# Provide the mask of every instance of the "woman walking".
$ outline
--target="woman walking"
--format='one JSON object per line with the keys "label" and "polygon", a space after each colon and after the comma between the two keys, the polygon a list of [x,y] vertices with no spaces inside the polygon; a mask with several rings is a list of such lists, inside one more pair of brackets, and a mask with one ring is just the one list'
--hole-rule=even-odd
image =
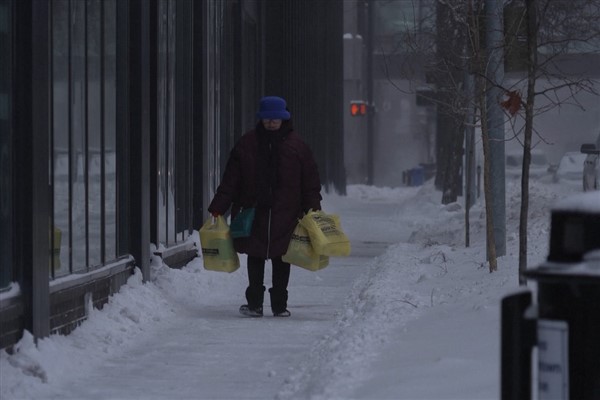
{"label": "woman walking", "polygon": [[310,148],[293,129],[290,113],[283,98],[269,96],[261,98],[256,127],[243,135],[231,151],[221,182],[207,210],[214,216],[224,215],[231,205],[232,221],[241,210],[254,207],[255,213],[250,236],[233,239],[236,252],[247,254],[248,286],[245,293],[247,304],[242,305],[239,310],[244,316],[263,317],[264,283],[264,273],[265,261],[270,259],[272,264],[272,286],[269,290],[273,316],[290,317],[287,307],[288,293],[287,289],[290,275],[290,264],[282,261],[282,256],[286,253],[292,233],[300,218],[310,209],[321,210],[321,185],[317,166]]}

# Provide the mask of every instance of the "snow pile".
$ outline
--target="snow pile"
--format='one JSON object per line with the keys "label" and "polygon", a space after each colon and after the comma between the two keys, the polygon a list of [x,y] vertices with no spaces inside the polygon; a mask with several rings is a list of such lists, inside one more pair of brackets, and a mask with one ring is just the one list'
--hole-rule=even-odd
{"label": "snow pile", "polygon": [[37,393],[44,393],[50,385],[60,383],[63,379],[75,376],[83,376],[101,363],[120,352],[122,348],[140,338],[164,318],[168,318],[172,310],[162,295],[154,284],[143,284],[141,273],[138,269],[117,295],[111,297],[109,303],[104,306],[102,310],[91,309],[89,318],[68,336],[56,335],[40,340],[36,348],[31,334],[26,332],[22,339],[15,347],[15,354],[9,357],[4,350],[0,355],[0,366],[2,381],[1,398],[35,398]]}
{"label": "snow pile", "polygon": [[[402,202],[399,213],[391,217],[392,223],[404,223],[412,228],[409,242],[389,247],[385,253],[371,262],[368,270],[356,283],[337,319],[335,328],[318,343],[308,360],[287,381],[277,398],[343,399],[352,398],[497,398],[499,375],[499,306],[501,298],[516,289],[518,280],[518,232],[520,197],[517,184],[507,183],[507,229],[508,233],[507,255],[498,259],[499,270],[491,275],[485,257],[485,218],[481,202],[471,209],[471,247],[465,248],[464,210],[459,204],[441,205],[438,200],[440,195],[430,182],[416,192],[400,191],[400,195],[393,190],[386,194],[363,187],[353,187],[348,195],[375,202],[378,198],[395,198]],[[546,258],[551,209],[557,200],[567,195],[567,190],[559,186],[532,182],[529,231],[530,265],[534,266]],[[414,329],[409,332],[412,322],[417,319]],[[488,338],[478,337],[478,332]]]}
{"label": "snow pile", "polygon": [[241,293],[245,289],[246,281],[244,275],[210,274],[203,270],[201,260],[195,260],[182,270],[172,269],[163,264],[159,257],[153,257],[152,267],[155,278],[153,282],[143,284],[141,273],[138,268],[116,295],[112,296],[102,310],[91,308],[89,318],[68,336],[54,334],[35,345],[31,334],[27,332],[15,347],[13,355],[8,355],[5,350],[0,353],[0,399],[17,399],[49,397],[55,387],[88,374],[100,365],[122,353],[132,346],[150,337],[160,326],[168,323],[182,305],[205,305],[225,298],[229,290],[219,290],[224,287],[230,287],[232,281]]}

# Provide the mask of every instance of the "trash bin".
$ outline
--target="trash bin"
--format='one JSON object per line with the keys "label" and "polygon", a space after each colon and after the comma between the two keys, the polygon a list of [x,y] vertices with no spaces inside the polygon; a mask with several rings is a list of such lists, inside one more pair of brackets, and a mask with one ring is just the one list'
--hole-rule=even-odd
{"label": "trash bin", "polygon": [[424,169],[421,165],[417,167],[413,168],[410,171],[410,186],[419,186],[423,185],[424,181]]}
{"label": "trash bin", "polygon": [[[534,296],[528,291],[505,297],[502,302],[502,332],[501,399],[531,399],[531,384],[535,385],[539,399],[600,399],[600,192],[589,193],[569,198],[552,211],[550,239],[550,252],[546,262],[525,272],[525,278],[537,282],[537,292]],[[537,368],[537,381],[532,383],[531,352],[535,346],[537,350],[537,357],[533,363]]]}

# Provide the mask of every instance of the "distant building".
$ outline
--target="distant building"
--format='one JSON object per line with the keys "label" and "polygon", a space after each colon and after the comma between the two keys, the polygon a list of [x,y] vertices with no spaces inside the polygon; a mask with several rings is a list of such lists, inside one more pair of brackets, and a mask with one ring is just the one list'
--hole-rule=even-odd
{"label": "distant building", "polygon": [[[371,116],[373,125],[372,132],[368,132],[366,118],[356,118],[345,115],[345,159],[349,183],[367,183],[370,167],[373,185],[395,187],[403,185],[403,172],[420,164],[435,164],[435,104],[430,101],[418,101],[417,95],[426,93],[422,90],[426,85],[425,53],[433,50],[432,38],[435,32],[435,0],[422,1],[350,0],[344,2],[345,16],[345,99],[347,104],[352,100],[367,99],[370,83],[372,92]],[[371,52],[372,72],[368,77],[369,52]],[[372,37],[369,43],[369,33]]]}
{"label": "distant building", "polygon": [[[436,104],[435,59],[439,39],[436,15],[440,2],[433,0],[349,0],[344,2],[345,64],[345,161],[349,183],[367,183],[370,173],[374,186],[403,186],[403,171],[421,164],[436,166],[440,141],[448,131],[440,122],[439,108]],[[540,61],[553,57],[555,73],[575,80],[583,78],[590,79],[591,88],[598,92],[600,72],[600,42],[597,36],[598,2],[594,0],[595,6],[585,2],[549,2],[556,19],[543,21],[539,34],[550,41],[555,35],[554,46],[542,46],[539,50]],[[577,151],[581,143],[593,141],[600,127],[600,102],[598,96],[582,91],[570,99],[568,88],[564,88],[557,93],[563,101],[561,106],[545,113],[539,112],[535,118],[535,146],[547,153],[550,162],[557,162],[565,151]],[[525,92],[524,68],[527,62],[527,37],[520,31],[514,48],[507,45],[504,49],[506,53],[504,87]],[[372,132],[368,130],[367,118],[352,117],[349,112],[349,103],[354,100],[367,100],[370,84],[372,93]],[[505,26],[517,26],[522,30],[525,26],[521,1],[506,2],[503,17]],[[522,149],[522,141],[514,137],[522,136],[523,118],[517,118],[505,126],[507,152]],[[549,106],[556,98],[537,96],[536,105],[541,108]],[[540,77],[537,85],[541,90],[557,83],[548,77]],[[566,21],[561,29],[551,26],[559,21]],[[368,76],[368,60],[372,61],[372,76]],[[456,54],[462,54],[462,49],[453,49]],[[478,128],[476,143],[481,143]],[[479,148],[478,165],[482,162]]]}

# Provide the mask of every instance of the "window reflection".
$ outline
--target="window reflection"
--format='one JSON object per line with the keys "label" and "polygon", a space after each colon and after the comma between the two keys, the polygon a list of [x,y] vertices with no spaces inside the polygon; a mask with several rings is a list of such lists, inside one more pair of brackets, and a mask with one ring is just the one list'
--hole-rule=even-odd
{"label": "window reflection", "polygon": [[175,219],[174,227],[175,241],[184,241],[189,235],[189,224],[191,220],[191,206],[192,202],[190,188],[194,187],[191,181],[193,168],[190,164],[192,159],[192,112],[193,86],[189,84],[193,79],[192,69],[193,43],[192,33],[193,23],[193,7],[192,0],[177,1],[177,29],[176,80],[176,105],[175,150],[173,172],[174,170],[174,187],[175,199],[173,203],[174,207]]}
{"label": "window reflection", "polygon": [[158,243],[166,244],[167,240],[167,163],[166,155],[167,157],[168,115],[168,107],[170,103],[167,98],[169,92],[168,83],[168,51],[169,43],[168,39],[169,9],[169,0],[160,0],[158,4],[158,60],[157,83],[157,142],[158,140],[157,163],[158,182],[156,195],[157,201],[157,237]]}
{"label": "window reflection", "polygon": [[54,263],[54,276],[58,277],[70,273],[70,217],[69,178],[70,161],[69,156],[69,81],[68,77],[69,55],[69,0],[54,0],[52,12],[52,68],[53,130],[52,134],[53,140],[53,186],[54,226],[62,233],[59,254]]}
{"label": "window reflection", "polygon": [[168,109],[168,134],[167,138],[168,142],[167,151],[167,191],[168,195],[167,208],[167,245],[171,245],[176,243],[175,236],[175,173],[174,169],[175,155],[175,146],[176,126],[175,122],[176,114],[175,98],[176,94],[175,88],[176,74],[176,51],[177,47],[176,42],[176,7],[177,3],[173,0],[169,0],[168,21],[168,95],[169,102]]}
{"label": "window reflection", "polygon": [[104,194],[105,240],[105,262],[109,262],[117,257],[117,216],[116,139],[116,17],[116,0],[106,0],[102,3],[104,8],[104,75],[103,79],[104,91],[104,184],[105,190]]}
{"label": "window reflection", "polygon": [[544,17],[538,33],[539,52],[545,55],[568,54],[581,54],[600,53],[600,37],[596,34],[590,34],[590,32],[596,32],[598,23],[598,6],[592,2],[584,1],[572,1],[568,2],[548,2],[548,6],[544,11]]}
{"label": "window reflection", "polygon": [[86,271],[115,259],[117,235],[116,194],[116,0],[87,0],[83,1],[53,0],[52,5],[52,103],[53,224],[59,234],[51,236],[53,244],[60,247],[54,262],[53,277],[60,277],[70,273]]}
{"label": "window reflection", "polygon": [[175,104],[176,94],[175,84],[177,79],[183,78],[176,75],[176,50],[177,6],[183,2],[178,3],[172,0],[160,0],[158,11],[158,80],[157,84],[158,90],[157,108],[158,138],[158,160],[157,164],[158,172],[157,207],[158,222],[157,227],[158,240],[160,244],[171,245],[176,242],[175,237],[175,147],[176,127],[175,122],[176,108]]}
{"label": "window reflection", "polygon": [[102,166],[103,162],[102,143],[102,102],[101,81],[102,77],[101,48],[101,0],[88,0],[87,11],[87,104],[88,170],[88,224],[89,266],[97,266],[102,264]]}
{"label": "window reflection", "polygon": [[188,237],[191,208],[190,191],[192,175],[191,170],[192,101],[193,97],[191,81],[193,83],[192,64],[193,47],[192,30],[193,1],[189,0],[158,0],[158,21],[157,110],[157,160],[156,217],[157,221],[156,234],[159,244],[169,246],[184,240]]}
{"label": "window reflection", "polygon": [[417,2],[407,1],[375,1],[375,32],[384,52],[389,53],[404,53],[416,51],[427,52],[434,50],[434,39],[436,12],[436,3],[432,0],[422,0]]}
{"label": "window reflection", "polygon": [[85,56],[86,52],[85,33],[85,10],[86,2],[80,1],[71,1],[71,66],[70,70],[71,78],[70,93],[71,119],[71,190],[72,196],[71,200],[72,242],[72,272],[85,270],[87,263],[86,252],[87,248],[86,221],[86,196],[85,177],[87,158],[85,145],[86,137],[85,111],[86,99],[86,71]]}

